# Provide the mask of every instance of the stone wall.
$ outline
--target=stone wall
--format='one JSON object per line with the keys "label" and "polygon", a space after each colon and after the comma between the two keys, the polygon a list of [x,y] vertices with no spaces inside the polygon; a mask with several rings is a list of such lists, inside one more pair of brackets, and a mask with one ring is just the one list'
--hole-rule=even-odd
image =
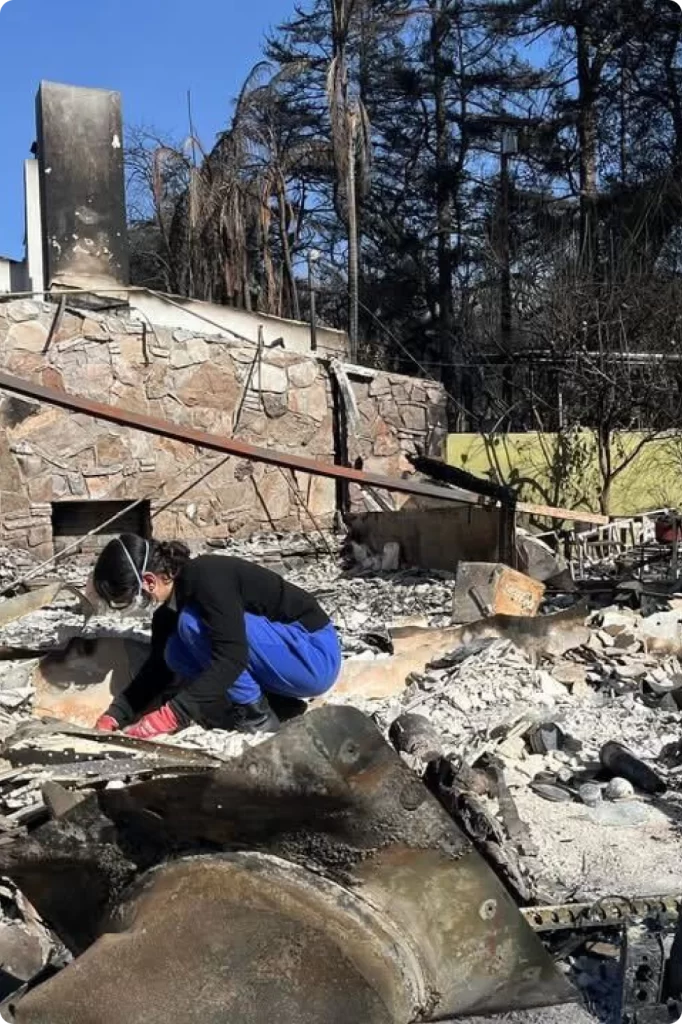
{"label": "stone wall", "polygon": [[[356,427],[348,430],[348,451],[350,464],[360,464],[365,471],[395,477],[412,474],[413,469],[405,454],[414,453],[417,447],[436,456],[441,456],[447,429],[444,392],[436,382],[398,375],[360,370],[348,372],[359,414],[359,421]],[[352,512],[363,512],[365,507],[362,489],[353,486],[350,491]],[[396,507],[414,503],[412,498],[395,493],[392,498]]]}
{"label": "stone wall", "polygon": [[[130,318],[68,309],[45,351],[56,306],[24,300],[0,304],[0,367],[15,375],[97,400],[228,436],[234,434],[255,444],[333,462],[335,455],[334,406],[330,371],[324,361],[275,348],[265,350],[256,362],[256,347],[214,336],[146,326]],[[157,517],[153,528],[161,535],[187,537],[242,536],[271,527],[281,531],[314,529],[310,515],[322,526],[330,526],[337,506],[334,481],[198,451],[190,446],[6,395],[0,401],[0,537],[3,542],[49,555],[52,550],[51,512],[53,501],[126,500],[150,496],[153,513],[192,482],[213,469],[196,487]],[[351,458],[361,454],[366,468],[393,475],[404,470],[403,449],[425,444],[431,425],[443,423],[443,395],[434,383],[362,371],[359,379],[352,379],[361,418],[347,442]]]}

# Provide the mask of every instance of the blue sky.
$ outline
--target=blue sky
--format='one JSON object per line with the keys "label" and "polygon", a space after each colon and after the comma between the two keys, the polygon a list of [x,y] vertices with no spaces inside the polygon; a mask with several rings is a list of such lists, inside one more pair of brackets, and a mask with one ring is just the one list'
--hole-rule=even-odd
{"label": "blue sky", "polygon": [[0,254],[20,258],[23,254],[23,197],[22,168],[34,138],[34,97],[41,79],[77,85],[116,89],[122,93],[124,118],[127,124],[144,124],[175,137],[187,135],[186,92],[191,89],[195,128],[204,145],[210,146],[216,133],[227,124],[232,103],[249,68],[262,56],[261,46],[265,33],[293,13],[294,0],[165,0],[12,0],[0,9],[0,51],[2,55],[2,85],[0,89]]}

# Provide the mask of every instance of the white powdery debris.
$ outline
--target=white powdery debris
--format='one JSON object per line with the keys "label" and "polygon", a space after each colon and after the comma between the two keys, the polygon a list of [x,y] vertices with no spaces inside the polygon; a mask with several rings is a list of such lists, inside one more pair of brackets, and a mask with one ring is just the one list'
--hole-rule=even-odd
{"label": "white powdery debris", "polygon": [[[592,899],[603,893],[645,894],[676,891],[682,886],[677,825],[666,814],[636,794],[633,800],[592,809],[577,802],[555,804],[545,801],[529,787],[538,772],[548,771],[568,783],[574,775],[597,764],[600,747],[609,740],[619,740],[656,769],[656,755],[665,744],[679,737],[678,717],[644,705],[634,692],[620,698],[582,686],[573,692],[542,669],[536,671],[524,654],[507,642],[497,641],[447,668],[444,659],[415,679],[401,699],[363,702],[361,709],[373,716],[384,732],[396,716],[411,708],[428,719],[443,738],[445,752],[472,761],[481,750],[494,748],[504,763],[506,777],[522,819],[528,824],[539,854],[531,866],[548,903],[577,898]],[[560,750],[543,755],[531,753],[521,735],[509,741],[504,727],[530,721],[552,721],[584,745],[577,753]]]}
{"label": "white powdery debris", "polygon": [[127,617],[116,614],[92,617],[86,621],[83,615],[72,611],[57,609],[45,609],[26,616],[0,629],[0,647],[18,650],[22,649],[39,651],[60,650],[67,646],[69,641],[77,637],[127,639],[145,643],[150,640],[150,626],[148,621],[140,617]]}
{"label": "white powdery debris", "polygon": [[[295,552],[310,552],[310,543],[297,535],[282,551],[270,541],[268,546],[260,539],[215,553],[248,555],[278,571],[287,579],[315,596],[338,628],[346,655],[362,653],[373,648],[362,638],[364,634],[385,631],[388,626],[407,621],[417,621],[423,625],[442,626],[451,622],[453,574],[444,572],[424,572],[416,570],[374,574],[344,573],[335,557],[328,555],[303,558]],[[128,639],[142,642],[149,642],[152,607],[127,612],[96,615],[86,619],[75,601],[67,607],[52,607],[38,611],[0,629],[0,647],[41,651],[64,649],[75,637]],[[77,569],[83,575],[82,569],[76,566],[69,569],[73,580]],[[279,551],[280,563],[272,562]]]}
{"label": "white powdery debris", "polygon": [[346,655],[354,655],[371,648],[360,638],[367,633],[385,632],[392,625],[412,623],[427,626],[439,627],[451,624],[453,574],[445,572],[427,572],[408,570],[392,573],[344,574],[330,560],[284,574],[288,580],[313,594],[338,628]]}
{"label": "white powdery debris", "polygon": [[619,740],[644,760],[655,761],[662,748],[679,738],[679,716],[646,706],[632,693],[617,697],[587,688],[574,692],[552,677],[548,669],[535,669],[525,654],[508,641],[500,640],[452,665],[444,657],[415,678],[401,696],[382,701],[351,701],[373,717],[385,732],[395,717],[407,710],[426,716],[443,737],[445,749],[470,759],[498,733],[522,719],[532,722],[553,721],[584,746],[575,758],[560,751],[545,760],[524,750],[520,740],[516,749],[501,751],[508,762],[527,761],[534,772],[550,765],[540,763],[548,760],[577,766],[598,760],[601,747],[609,740]]}
{"label": "white powdery debris", "polygon": [[[447,659],[442,659],[424,673],[413,680],[397,707],[397,713],[410,709],[427,717],[443,737],[445,747],[464,756],[472,756],[494,729],[512,724],[524,715],[530,715],[539,722],[551,716],[557,702],[543,687],[543,674],[534,669],[524,654],[508,641],[494,641],[483,650],[465,658],[458,664],[446,666]],[[387,729],[396,712],[396,702],[390,701],[380,708],[375,704],[373,709],[378,723]]]}
{"label": "white powdery debris", "polygon": [[269,531],[265,533],[252,534],[249,538],[229,538],[222,541],[211,541],[206,545],[189,545],[195,549],[195,553],[210,553],[236,557],[257,562],[283,572],[308,564],[318,564],[327,561],[336,563],[340,549],[340,538],[329,532],[290,532],[278,534]]}
{"label": "white powdery debris", "polygon": [[241,756],[246,750],[261,743],[270,738],[272,734],[261,733],[253,735],[219,730],[205,730],[199,726],[191,726],[175,734],[164,736],[159,736],[155,741],[194,750],[199,750],[218,758],[227,760]]}
{"label": "white powdery debris", "polygon": [[115,638],[145,642],[149,642],[151,638],[151,616],[153,609],[149,609],[148,614],[142,615],[121,616],[113,614],[109,615],[94,616],[85,623],[82,633],[85,638]]}
{"label": "white powdery debris", "polygon": [[615,740],[623,744],[643,760],[655,762],[663,747],[680,739],[679,714],[672,714],[648,707],[630,693],[619,698],[592,692],[578,700],[569,700],[562,704],[561,728],[583,742],[582,761],[598,760],[600,748],[609,740]]}
{"label": "white powdery debris", "polygon": [[37,559],[29,552],[23,549],[0,546],[0,589],[9,586],[18,578],[35,569],[38,564]]}

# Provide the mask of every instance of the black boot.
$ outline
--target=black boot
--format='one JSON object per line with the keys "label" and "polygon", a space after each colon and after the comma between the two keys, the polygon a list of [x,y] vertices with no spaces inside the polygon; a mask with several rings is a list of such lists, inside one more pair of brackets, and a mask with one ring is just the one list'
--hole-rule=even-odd
{"label": "black boot", "polygon": [[267,699],[263,696],[258,701],[248,704],[234,704],[231,709],[229,729],[243,733],[276,732],[280,727],[280,721],[271,709]]}
{"label": "black boot", "polygon": [[267,700],[272,710],[281,723],[289,721],[300,716],[306,712],[308,705],[306,701],[297,698],[289,697],[274,693],[268,693]]}

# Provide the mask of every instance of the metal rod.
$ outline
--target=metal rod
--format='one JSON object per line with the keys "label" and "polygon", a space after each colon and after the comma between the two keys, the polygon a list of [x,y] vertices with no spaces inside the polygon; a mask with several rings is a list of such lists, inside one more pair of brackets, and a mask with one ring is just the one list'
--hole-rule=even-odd
{"label": "metal rod", "polygon": [[169,421],[122,409],[113,405],[93,401],[87,398],[21,379],[0,371],[0,389],[45,403],[134,429],[253,461],[311,474],[408,494],[435,498],[448,502],[478,505],[495,505],[491,499],[469,492],[406,479],[386,477],[310,458],[255,446],[244,441],[223,437]]}
{"label": "metal rod", "polygon": [[47,353],[55,337],[61,326],[65,310],[66,302],[66,297],[62,295],[59,300],[59,302],[51,323],[46,341],[42,351],[43,354]]}

